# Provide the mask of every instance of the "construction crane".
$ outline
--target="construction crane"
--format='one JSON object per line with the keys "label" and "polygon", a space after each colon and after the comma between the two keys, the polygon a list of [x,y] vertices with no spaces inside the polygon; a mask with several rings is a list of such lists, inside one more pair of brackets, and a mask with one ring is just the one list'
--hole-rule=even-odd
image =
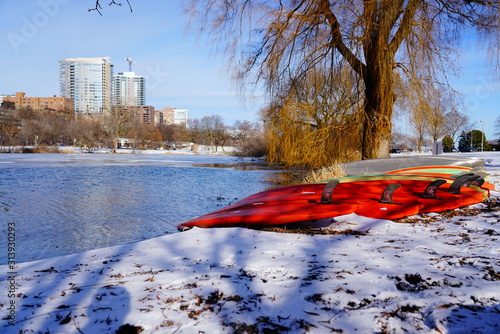
{"label": "construction crane", "polygon": [[134,65],[138,68],[142,70],[145,70],[141,67],[134,61],[132,59],[130,56],[128,56],[124,59],[128,62],[129,62],[129,72],[132,72],[132,65]]}

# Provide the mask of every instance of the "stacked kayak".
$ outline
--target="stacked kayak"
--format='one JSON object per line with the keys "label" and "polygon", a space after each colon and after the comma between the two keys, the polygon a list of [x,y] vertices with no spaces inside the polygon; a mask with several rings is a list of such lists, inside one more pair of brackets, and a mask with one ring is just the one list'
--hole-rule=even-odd
{"label": "stacked kayak", "polygon": [[489,197],[490,190],[494,189],[493,185],[484,180],[488,175],[482,169],[462,166],[423,166],[390,171],[382,174],[354,176],[322,181],[324,182],[284,187],[264,191],[247,197],[231,205],[181,223],[177,227],[182,230],[194,227],[263,227],[318,220],[353,213],[366,217],[392,220],[427,212],[441,212],[482,202]]}

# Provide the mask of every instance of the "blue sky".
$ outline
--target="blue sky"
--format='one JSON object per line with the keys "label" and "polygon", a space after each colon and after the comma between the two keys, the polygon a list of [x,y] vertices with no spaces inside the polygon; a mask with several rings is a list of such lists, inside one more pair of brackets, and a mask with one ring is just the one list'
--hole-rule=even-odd
{"label": "blue sky", "polygon": [[[92,0],[22,0],[0,0],[1,73],[0,78],[0,94],[12,94],[18,91],[26,92],[28,96],[46,96],[59,95],[59,60],[74,57],[111,57],[115,73],[129,70],[125,57],[130,56],[142,69],[136,67],[133,71],[147,77],[147,104],[152,105],[157,109],[173,106],[177,108],[188,109],[190,118],[199,118],[210,115],[222,115],[226,124],[231,125],[237,120],[256,121],[263,100],[253,100],[251,91],[246,97],[244,103],[231,83],[222,57],[214,54],[204,42],[198,42],[193,32],[187,32],[185,28],[188,20],[181,8],[181,0],[157,1],[132,0],[133,14],[129,10],[124,0],[122,7],[108,6],[108,0],[103,1],[102,15],[87,10],[94,4]],[[486,66],[486,58],[482,49],[473,42],[463,45],[467,52],[463,58],[461,78],[450,78],[457,89],[465,95],[466,111],[477,129],[481,129],[483,120],[487,139],[493,139],[493,123],[500,114],[500,90],[491,68]]]}

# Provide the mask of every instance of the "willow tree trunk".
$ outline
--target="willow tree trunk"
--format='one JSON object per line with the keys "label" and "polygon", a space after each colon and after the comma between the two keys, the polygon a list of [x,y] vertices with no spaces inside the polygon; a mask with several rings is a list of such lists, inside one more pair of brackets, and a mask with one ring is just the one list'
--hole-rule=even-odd
{"label": "willow tree trunk", "polygon": [[365,44],[366,71],[362,74],[365,86],[365,98],[363,127],[362,150],[362,159],[372,159],[389,157],[389,147],[391,139],[392,123],[391,123],[394,101],[393,72],[393,56],[389,50],[387,39],[389,34],[382,31],[378,27],[373,29],[374,33],[367,39],[370,41]]}
{"label": "willow tree trunk", "polygon": [[377,75],[378,73],[371,72],[367,75],[372,77],[365,81],[366,85],[365,92],[365,99],[362,144],[362,159],[367,159],[384,158],[389,157],[390,142],[391,140],[392,125],[391,121],[393,108],[393,91],[392,83],[384,82]]}

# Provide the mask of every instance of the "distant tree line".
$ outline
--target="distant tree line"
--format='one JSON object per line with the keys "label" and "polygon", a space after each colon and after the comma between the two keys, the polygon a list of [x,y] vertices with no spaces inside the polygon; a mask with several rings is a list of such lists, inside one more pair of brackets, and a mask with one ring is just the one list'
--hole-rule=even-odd
{"label": "distant tree line", "polygon": [[[50,112],[41,112],[26,108],[18,110],[0,108],[0,151],[17,150],[21,147],[76,146],[85,152],[91,152],[100,147],[107,147],[116,150],[120,148],[147,149],[163,148],[173,149],[192,144],[194,150],[200,145],[209,146],[212,152],[222,152],[226,146],[237,147],[236,156],[266,157],[268,162],[282,165],[288,168],[319,168],[339,159],[349,161],[360,159],[360,130],[355,113],[349,112],[355,101],[335,95],[321,98],[326,111],[323,115],[314,117],[307,114],[318,97],[316,92],[309,97],[305,96],[300,104],[294,98],[286,105],[272,106],[261,110],[261,122],[237,121],[231,126],[225,124],[223,118],[218,115],[205,116],[199,119],[190,119],[186,125],[171,125],[163,124],[156,126],[142,123],[129,115],[110,115],[98,117],[90,117]],[[404,134],[396,132],[392,134],[391,148],[401,150],[422,151],[423,147],[431,148],[432,142],[442,138],[444,152],[500,149],[500,142],[490,143],[482,131],[473,129],[468,117],[448,106],[443,113],[416,108],[410,112],[414,134]],[[500,115],[495,122],[496,135],[500,138]],[[335,113],[328,112],[333,107],[338,108]],[[303,119],[301,127],[296,124],[299,119]],[[117,140],[126,138],[126,143],[121,143]],[[311,85],[322,85],[321,80]]]}
{"label": "distant tree line", "polygon": [[119,139],[126,139],[125,148],[144,149],[154,149],[159,148],[172,149],[181,147],[185,145],[207,145],[215,152],[223,150],[225,146],[235,146],[239,148],[238,154],[248,156],[263,156],[265,152],[265,144],[262,129],[258,124],[245,121],[237,121],[232,127],[224,124],[223,118],[217,115],[207,116],[200,119],[190,119],[187,124],[175,125],[162,124],[157,126],[143,123],[130,115],[116,114],[111,113],[103,116],[88,116],[35,111],[30,108],[23,108],[16,110],[0,108],[0,145],[3,151],[7,151],[22,147],[61,146],[74,146],[81,147],[82,151],[91,152],[100,147],[108,147],[114,150],[122,148]]}
{"label": "distant tree line", "polygon": [[[482,131],[474,129],[478,124],[471,124],[468,116],[460,112],[453,108],[449,108],[448,111],[441,111],[423,110],[419,108],[415,108],[410,114],[410,123],[414,129],[413,134],[405,134],[396,132],[392,134],[391,148],[401,150],[408,150],[420,152],[427,148],[432,148],[432,143],[441,140],[444,152],[463,151],[488,151],[500,149],[500,139],[490,141]],[[500,117],[498,117],[495,128],[497,138],[500,138]],[[442,109],[446,109],[446,105],[442,105]]]}

